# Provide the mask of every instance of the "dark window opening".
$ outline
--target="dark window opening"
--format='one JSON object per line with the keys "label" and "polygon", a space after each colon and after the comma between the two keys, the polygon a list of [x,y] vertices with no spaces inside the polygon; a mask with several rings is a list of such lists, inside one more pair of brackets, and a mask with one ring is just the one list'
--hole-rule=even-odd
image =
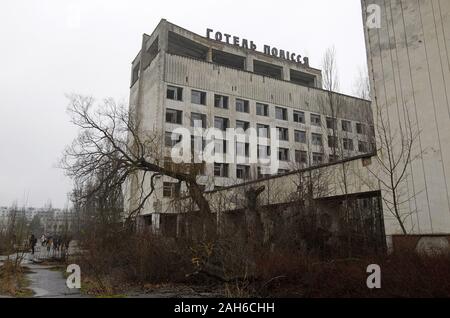
{"label": "dark window opening", "polygon": [[243,70],[245,69],[245,58],[241,56],[236,55],[221,51],[213,50],[212,51],[212,61],[217,64],[228,67],[235,68]]}
{"label": "dark window opening", "polygon": [[256,60],[254,60],[254,73],[265,76],[272,77],[277,79],[281,79],[282,77],[282,67]]}
{"label": "dark window opening", "polygon": [[193,90],[191,92],[191,103],[203,105],[206,105],[206,92],[199,91]]}
{"label": "dark window opening", "polygon": [[166,121],[167,123],[178,124],[182,124],[182,111],[175,110],[171,109],[167,109],[166,112]]}
{"label": "dark window opening", "polygon": [[216,94],[215,97],[214,101],[214,105],[217,109],[218,108],[228,109],[228,102],[229,98],[227,96],[219,95]]}
{"label": "dark window opening", "polygon": [[236,111],[238,112],[249,113],[249,102],[248,100],[236,99]]}
{"label": "dark window opening", "polygon": [[173,54],[189,57],[206,61],[208,52],[208,48],[200,44],[189,39],[179,35],[173,32],[169,31],[168,40],[168,53]]}
{"label": "dark window opening", "polygon": [[290,81],[296,84],[299,84],[304,86],[313,87],[315,86],[315,77],[312,75],[291,69],[290,72]]}
{"label": "dark window opening", "polygon": [[159,45],[158,36],[148,48],[146,52],[145,60],[144,69],[148,67],[158,54],[159,52]]}
{"label": "dark window opening", "polygon": [[181,87],[169,86],[167,88],[167,93],[166,95],[167,99],[182,101],[182,96],[183,90]]}
{"label": "dark window opening", "polygon": [[269,106],[267,104],[257,103],[256,104],[256,114],[259,116],[265,116],[265,117],[269,116]]}

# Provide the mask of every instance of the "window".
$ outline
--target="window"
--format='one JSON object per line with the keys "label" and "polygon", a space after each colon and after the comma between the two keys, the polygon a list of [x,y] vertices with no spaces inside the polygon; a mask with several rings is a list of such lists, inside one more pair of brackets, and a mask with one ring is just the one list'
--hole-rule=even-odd
{"label": "window", "polygon": [[229,126],[229,120],[225,118],[219,117],[215,117],[214,122],[214,127],[223,131],[225,131]]}
{"label": "window", "polygon": [[249,143],[246,143],[236,142],[236,155],[239,157],[249,157]]}
{"label": "window", "polygon": [[352,139],[344,138],[343,141],[343,148],[346,150],[353,151],[354,149],[353,145],[353,141]]}
{"label": "window", "polygon": [[228,173],[229,165],[225,163],[214,163],[214,176],[219,177],[228,177],[229,174]]}
{"label": "window", "polygon": [[281,120],[288,120],[288,118],[287,109],[279,107],[276,107],[275,110],[275,115],[276,119]]}
{"label": "window", "polygon": [[167,99],[175,100],[178,101],[182,101],[182,95],[183,89],[179,87],[172,86],[168,86],[167,89]]}
{"label": "window", "polygon": [[285,148],[279,148],[278,151],[278,159],[281,161],[289,161],[289,149]]}
{"label": "window", "polygon": [[327,117],[326,120],[326,124],[328,129],[331,129],[336,130],[337,128],[337,120],[335,118]]}
{"label": "window", "polygon": [[293,114],[293,120],[294,122],[304,124],[305,122],[305,116],[304,112],[296,111],[294,111]]}
{"label": "window", "polygon": [[305,131],[295,130],[294,132],[294,136],[295,142],[302,143],[306,143],[306,133]]}
{"label": "window", "polygon": [[287,128],[277,127],[277,134],[278,140],[283,141],[289,141],[289,130]]}
{"label": "window", "polygon": [[269,110],[268,112],[269,106],[267,104],[257,103],[256,104],[256,114],[259,116],[265,116],[265,117],[269,116]]}
{"label": "window", "polygon": [[171,197],[175,197],[179,195],[180,189],[179,185],[178,183],[164,182],[163,185],[163,197],[167,197],[167,198]]}
{"label": "window", "polygon": [[329,162],[335,162],[339,161],[339,157],[338,155],[334,155],[330,154],[329,157]]}
{"label": "window", "polygon": [[350,132],[351,134],[352,130],[352,126],[350,121],[342,120],[342,130],[346,132]]}
{"label": "window", "polygon": [[173,147],[182,140],[182,135],[173,133],[171,132],[165,132],[165,146],[168,147],[172,148]]}
{"label": "window", "polygon": [[178,124],[182,124],[182,111],[175,110],[171,109],[166,109],[166,123]]}
{"label": "window", "polygon": [[365,133],[365,129],[366,131],[365,125],[361,123],[356,123],[356,130],[357,134],[358,134],[364,135]]}
{"label": "window", "polygon": [[191,103],[195,104],[206,105],[206,92],[196,91],[197,90],[192,90],[191,93]]}
{"label": "window", "polygon": [[215,96],[214,105],[217,109],[218,108],[228,109],[228,102],[229,98],[226,96],[218,95],[216,94]]}
{"label": "window", "polygon": [[314,165],[321,164],[323,161],[323,154],[321,153],[313,153],[312,156],[312,160]]}
{"label": "window", "polygon": [[330,136],[329,134],[328,139],[328,147],[331,148],[337,148],[338,146],[337,137],[335,136]]}
{"label": "window", "polygon": [[237,120],[236,123],[236,129],[241,129],[245,132],[247,131],[250,125],[249,122]]}
{"label": "window", "polygon": [[295,151],[295,162],[305,164],[305,166],[308,162],[308,156],[306,151],[296,150]]}
{"label": "window", "polygon": [[278,169],[277,174],[280,175],[286,174],[289,173],[289,170],[285,169]]}
{"label": "window", "polygon": [[258,147],[257,154],[258,158],[265,158],[263,159],[269,158],[270,154],[270,146],[268,146],[258,145]]}
{"label": "window", "polygon": [[263,178],[268,175],[267,170],[267,168],[258,167],[257,169],[258,179]]}
{"label": "window", "polygon": [[236,170],[236,177],[239,179],[249,179],[250,175],[250,166],[242,165],[237,165]]}
{"label": "window", "polygon": [[193,155],[196,154],[201,154],[202,152],[205,148],[206,144],[206,140],[200,136],[192,136],[191,134],[191,152]]}
{"label": "window", "polygon": [[214,142],[214,153],[223,154],[225,154],[227,151],[227,141],[225,140],[220,139],[216,139]]}
{"label": "window", "polygon": [[236,99],[236,111],[238,112],[249,113],[249,101],[240,99]]}
{"label": "window", "polygon": [[206,128],[206,115],[198,113],[191,113],[191,127],[199,127]]}
{"label": "window", "polygon": [[313,114],[312,113],[310,117],[311,121],[311,125],[318,126],[320,127],[321,125],[321,116],[319,115]]}
{"label": "window", "polygon": [[367,142],[359,141],[358,142],[358,151],[362,153],[367,153],[368,151],[368,146]]}
{"label": "window", "polygon": [[322,135],[313,133],[311,135],[311,139],[312,145],[318,146],[322,146]]}
{"label": "window", "polygon": [[257,133],[258,137],[265,138],[270,138],[270,127],[268,125],[258,124],[257,125]]}

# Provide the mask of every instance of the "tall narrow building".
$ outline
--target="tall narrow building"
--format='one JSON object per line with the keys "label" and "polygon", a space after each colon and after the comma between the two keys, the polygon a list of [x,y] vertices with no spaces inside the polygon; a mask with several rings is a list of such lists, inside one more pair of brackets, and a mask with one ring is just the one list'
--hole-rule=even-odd
{"label": "tall narrow building", "polygon": [[[362,0],[362,5],[369,71],[372,89],[372,96],[378,147],[385,134],[392,143],[392,151],[400,158],[399,152],[406,152],[408,140],[412,139],[411,156],[404,156],[398,166],[406,166],[405,178],[398,178],[403,169],[397,169],[394,178],[402,179],[397,188],[396,202],[408,233],[419,234],[450,234],[450,44],[450,0]],[[390,192],[390,180],[384,179],[382,185],[386,226],[386,234],[398,234],[402,232],[398,222],[392,217],[392,196]],[[386,149],[380,156],[388,157]]]}

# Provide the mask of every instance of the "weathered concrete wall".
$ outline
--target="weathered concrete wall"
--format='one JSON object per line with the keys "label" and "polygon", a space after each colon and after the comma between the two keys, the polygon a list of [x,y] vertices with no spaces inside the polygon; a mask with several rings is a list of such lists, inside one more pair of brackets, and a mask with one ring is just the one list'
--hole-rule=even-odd
{"label": "weathered concrete wall", "polygon": [[[399,149],[399,139],[409,126],[420,134],[414,141],[412,157],[416,159],[408,165],[408,178],[401,186],[402,200],[407,200],[408,209],[412,214],[406,219],[408,231],[419,234],[450,233],[450,102],[450,0],[362,0],[363,16],[367,21],[366,7],[371,4],[377,4],[381,9],[381,29],[365,27],[366,43],[372,90],[373,107],[375,112],[380,109],[395,143]],[[397,224],[388,220],[386,224],[386,234],[400,234]],[[379,124],[379,116],[374,121]]]}

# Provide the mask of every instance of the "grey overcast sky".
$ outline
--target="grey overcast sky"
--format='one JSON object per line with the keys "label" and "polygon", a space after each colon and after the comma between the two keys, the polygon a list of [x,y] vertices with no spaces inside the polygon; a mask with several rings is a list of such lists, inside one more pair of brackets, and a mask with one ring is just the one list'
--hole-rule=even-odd
{"label": "grey overcast sky", "polygon": [[112,97],[125,102],[128,98],[131,62],[139,51],[142,33],[150,34],[162,18],[204,36],[207,27],[254,41],[258,46],[258,51],[265,44],[309,56],[311,66],[320,68],[322,56],[327,47],[336,46],[342,93],[352,94],[354,80],[360,68],[366,68],[366,61],[360,4],[360,0],[294,0],[290,1],[256,0],[190,0],[145,1],[85,0],[13,0],[0,3],[0,206],[9,206],[15,200],[21,205],[41,207],[50,199],[55,207],[64,207],[67,203],[67,194],[71,189],[71,182],[56,165],[63,149],[76,136],[76,131],[70,124],[66,113],[67,101],[64,94],[71,92],[91,95],[97,98]]}

